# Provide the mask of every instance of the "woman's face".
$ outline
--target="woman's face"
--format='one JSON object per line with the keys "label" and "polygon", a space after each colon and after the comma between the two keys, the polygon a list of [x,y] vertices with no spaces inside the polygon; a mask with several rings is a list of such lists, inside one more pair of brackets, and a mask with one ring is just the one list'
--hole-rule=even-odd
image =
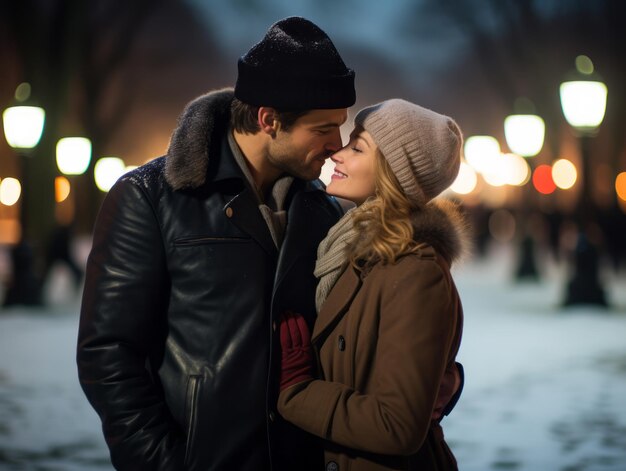
{"label": "woman's face", "polygon": [[377,147],[370,134],[361,127],[357,125],[350,135],[350,139],[347,145],[331,156],[331,160],[336,164],[331,180],[326,189],[327,193],[334,196],[352,201],[358,205],[362,204],[367,198],[374,195],[376,187],[375,168]]}

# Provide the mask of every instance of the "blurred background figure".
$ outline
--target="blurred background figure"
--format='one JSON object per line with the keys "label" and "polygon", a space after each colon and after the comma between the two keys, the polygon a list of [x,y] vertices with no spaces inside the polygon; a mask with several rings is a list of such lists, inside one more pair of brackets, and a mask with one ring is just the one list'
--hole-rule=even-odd
{"label": "blurred background figure", "polygon": [[59,224],[53,231],[48,242],[46,254],[46,262],[43,277],[44,283],[46,282],[56,264],[60,264],[69,270],[74,286],[78,292],[83,280],[84,268],[80,267],[76,260],[72,248],[73,240],[72,226],[64,224]]}

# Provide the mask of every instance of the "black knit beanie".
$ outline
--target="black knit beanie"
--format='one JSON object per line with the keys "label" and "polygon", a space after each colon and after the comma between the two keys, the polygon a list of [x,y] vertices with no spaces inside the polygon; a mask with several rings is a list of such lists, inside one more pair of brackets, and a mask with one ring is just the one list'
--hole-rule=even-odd
{"label": "black knit beanie", "polygon": [[279,21],[270,27],[264,38],[238,60],[238,76],[235,88],[235,96],[242,102],[255,106],[268,106],[283,110],[334,109],[351,107],[355,102],[354,71],[346,67],[330,38],[318,27],[308,20],[298,17],[290,17]]}

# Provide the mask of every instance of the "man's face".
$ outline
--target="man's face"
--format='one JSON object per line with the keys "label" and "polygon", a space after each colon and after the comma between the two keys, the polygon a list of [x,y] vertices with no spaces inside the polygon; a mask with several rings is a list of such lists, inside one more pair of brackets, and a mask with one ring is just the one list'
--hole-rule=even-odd
{"label": "man's face", "polygon": [[347,109],[332,109],[330,110],[313,110],[302,116],[286,131],[279,129],[269,145],[268,159],[274,167],[289,175],[309,181],[319,177],[323,166],[327,158],[342,147],[339,127],[347,120]]}

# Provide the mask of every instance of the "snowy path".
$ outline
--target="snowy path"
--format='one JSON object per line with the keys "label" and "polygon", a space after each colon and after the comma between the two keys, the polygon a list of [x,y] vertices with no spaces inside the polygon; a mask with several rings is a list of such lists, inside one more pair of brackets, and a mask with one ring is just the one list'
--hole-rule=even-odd
{"label": "snowy path", "polygon": [[[587,308],[564,311],[557,309],[561,289],[558,269],[551,268],[543,284],[514,285],[509,281],[510,259],[506,251],[483,262],[468,263],[454,272],[466,311],[465,332],[460,357],[467,371],[466,389],[456,409],[443,423],[446,435],[463,471],[511,470],[530,471],[626,471],[626,288],[626,280],[612,281],[610,294],[616,306],[610,313]],[[0,311],[0,470],[81,471],[111,470],[97,417],[84,398],[76,379],[74,353],[78,315],[76,303],[61,302],[44,312],[22,309]]]}
{"label": "snowy path", "polygon": [[556,280],[563,277],[554,267],[548,267],[549,280],[540,284],[512,284],[510,280],[511,266],[506,254],[496,259],[461,267],[455,275],[465,307],[465,330],[460,356],[467,373],[466,388],[456,410],[443,422],[446,436],[459,461],[460,469],[466,471],[503,470],[544,471],[626,471],[626,324],[626,280],[613,280],[608,290],[615,307],[609,312],[592,308],[558,309],[562,287]]}

